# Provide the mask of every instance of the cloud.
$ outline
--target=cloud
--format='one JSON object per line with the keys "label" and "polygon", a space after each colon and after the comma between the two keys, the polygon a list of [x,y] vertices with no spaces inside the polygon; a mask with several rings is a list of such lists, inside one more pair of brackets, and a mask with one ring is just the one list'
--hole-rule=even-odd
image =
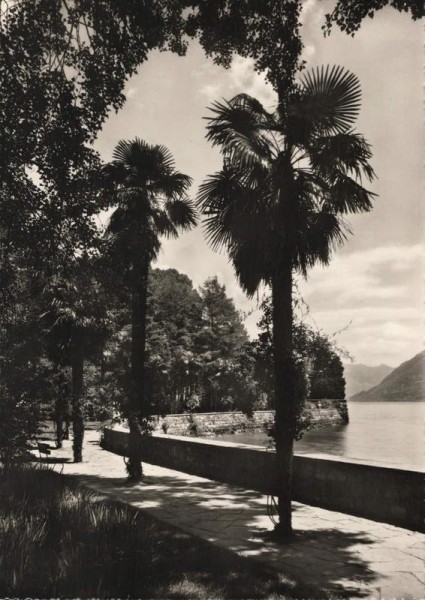
{"label": "cloud", "polygon": [[311,13],[317,9],[318,5],[318,0],[305,0],[302,5],[302,9],[300,17],[300,21],[303,25],[305,23],[306,19],[310,17]]}
{"label": "cloud", "polygon": [[310,307],[312,316],[317,324],[328,333],[347,328],[339,336],[340,342],[355,356],[357,361],[373,364],[384,362],[395,365],[400,362],[400,355],[404,361],[423,348],[422,272],[423,247],[417,244],[410,246],[386,246],[374,248],[370,250],[337,255],[327,268],[317,267],[312,270],[307,281],[300,282],[300,290]]}
{"label": "cloud", "polygon": [[302,51],[301,58],[301,59],[307,62],[307,64],[315,54],[316,52],[316,48],[313,44],[309,44],[305,46],[304,47]]}
{"label": "cloud", "polygon": [[267,82],[264,74],[259,74],[255,72],[253,59],[235,56],[230,67],[227,71],[221,70],[217,70],[213,67],[200,69],[196,74],[200,81],[199,94],[210,101],[218,100],[224,98],[229,99],[239,93],[245,93],[257,98],[260,102],[264,104],[266,109],[271,110],[275,107],[277,101],[277,97],[271,85]]}
{"label": "cloud", "polygon": [[318,298],[332,296],[334,305],[345,306],[348,300],[351,305],[364,304],[364,300],[378,300],[387,299],[396,301],[408,297],[412,286],[419,285],[418,275],[420,271],[423,252],[421,245],[417,244],[410,246],[387,246],[374,248],[369,250],[337,255],[333,258],[329,267],[316,267],[309,274],[305,289],[310,295],[315,293]]}
{"label": "cloud", "polygon": [[129,87],[125,92],[125,94],[127,98],[128,99],[132,98],[137,92],[137,88],[135,87]]}

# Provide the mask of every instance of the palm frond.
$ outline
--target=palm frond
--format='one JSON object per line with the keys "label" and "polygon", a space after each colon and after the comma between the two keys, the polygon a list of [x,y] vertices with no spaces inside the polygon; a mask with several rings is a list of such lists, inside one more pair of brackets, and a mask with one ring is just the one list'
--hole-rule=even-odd
{"label": "palm frond", "polygon": [[268,199],[261,187],[254,188],[243,185],[243,179],[239,171],[228,169],[223,170],[209,177],[200,187],[198,191],[197,204],[200,210],[206,217],[203,222],[205,234],[213,250],[218,250],[222,247],[230,248],[232,241],[232,237],[239,235],[236,230],[243,219],[247,216],[251,219],[255,219],[260,212],[265,210]]}
{"label": "palm frond", "polygon": [[185,230],[189,229],[196,225],[197,219],[197,213],[193,202],[188,198],[174,198],[166,201],[164,208],[169,220],[174,228]]}
{"label": "palm frond", "polygon": [[361,90],[358,78],[352,73],[339,66],[328,67],[318,67],[311,71],[307,71],[301,78],[301,84],[297,93],[293,95],[289,108],[289,115],[292,120],[291,127],[298,136],[300,131],[309,132],[343,133],[349,130],[359,114],[361,103]]}
{"label": "palm frond", "polygon": [[111,216],[108,231],[114,236],[111,241],[115,252],[131,262],[137,254],[143,253],[151,259],[157,255],[160,247],[159,237],[163,235],[176,237],[179,229],[187,229],[196,224],[196,215],[193,205],[185,196],[192,181],[189,176],[175,171],[173,155],[164,145],[151,145],[136,137],[133,141],[120,140],[113,153],[114,161],[110,168],[112,173],[117,172],[120,176],[116,181],[115,193],[119,206]]}
{"label": "palm frond", "polygon": [[238,160],[241,166],[248,167],[257,162],[270,163],[276,151],[273,138],[267,134],[272,127],[273,117],[262,106],[258,101],[245,94],[241,94],[228,101],[213,103],[211,110],[215,116],[207,118],[209,122],[207,129],[207,139],[215,145],[221,146],[224,153],[233,155],[232,161]]}
{"label": "palm frond", "polygon": [[137,137],[132,141],[120,140],[114,150],[113,155],[113,164],[118,169],[124,167],[126,174],[126,178],[137,182],[141,185],[151,181],[155,181],[164,176],[170,174],[174,171],[174,160],[172,154],[165,146],[159,145],[151,145]]}
{"label": "palm frond", "polygon": [[331,182],[334,177],[335,173],[340,172],[353,176],[361,181],[364,175],[371,182],[375,177],[375,173],[369,161],[372,156],[371,148],[362,135],[351,132],[327,136],[322,136],[314,139],[308,148],[309,156],[313,169],[319,171],[327,176]]}
{"label": "palm frond", "polygon": [[340,172],[338,173],[327,197],[327,204],[332,211],[340,214],[347,213],[353,214],[363,212],[368,212],[373,208],[372,199],[377,195],[372,192],[367,190],[362,186],[351,178]]}
{"label": "palm frond", "polygon": [[137,145],[146,146],[145,142],[137,138],[133,141],[125,140],[120,140],[115,147],[113,153],[113,160],[115,164],[128,165],[134,165],[134,155],[135,149]]}
{"label": "palm frond", "polygon": [[211,245],[212,249],[216,251],[223,247],[229,248],[232,242],[231,227],[229,228],[228,217],[232,210],[232,203],[235,197],[239,192],[239,186],[228,170],[223,170],[211,176],[204,181],[199,188],[196,202],[198,207],[202,214],[206,216],[203,221],[203,226],[207,241]]}
{"label": "palm frond", "polygon": [[153,212],[152,217],[154,224],[155,229],[158,233],[158,235],[162,235],[168,238],[173,237],[178,237],[178,231],[175,225],[169,217],[165,210],[158,210]]}
{"label": "palm frond", "polygon": [[173,156],[169,149],[163,145],[157,145],[153,147],[153,151],[156,155],[157,161],[160,168],[163,172],[171,173],[175,168],[175,164]]}
{"label": "palm frond", "polygon": [[175,170],[174,172],[166,172],[161,176],[156,179],[151,181],[149,185],[149,191],[153,194],[163,194],[168,198],[173,198],[177,199],[187,193],[192,183],[192,178]]}
{"label": "palm frond", "polygon": [[312,213],[306,221],[303,228],[298,231],[298,238],[295,245],[294,267],[305,276],[308,269],[312,267],[318,262],[325,266],[329,264],[333,251],[343,244],[351,230],[341,216],[325,210]]}
{"label": "palm frond", "polygon": [[[257,245],[252,239],[250,242],[234,246],[229,256],[235,269],[235,273],[241,287],[249,297],[253,296],[262,282],[268,283],[270,279],[269,272],[270,263],[269,258],[262,250],[269,250],[263,244]],[[257,241],[262,242],[257,236]]]}

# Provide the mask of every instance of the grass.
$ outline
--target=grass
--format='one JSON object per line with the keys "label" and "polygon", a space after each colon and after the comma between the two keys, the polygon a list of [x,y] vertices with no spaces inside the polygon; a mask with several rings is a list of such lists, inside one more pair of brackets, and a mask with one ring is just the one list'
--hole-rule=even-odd
{"label": "grass", "polygon": [[125,505],[103,500],[93,493],[70,483],[57,473],[36,467],[25,467],[9,473],[0,472],[0,597],[113,598],[193,598],[198,600],[236,598],[324,598],[329,596],[310,589],[294,585],[272,570],[172,528],[165,527],[145,514]]}

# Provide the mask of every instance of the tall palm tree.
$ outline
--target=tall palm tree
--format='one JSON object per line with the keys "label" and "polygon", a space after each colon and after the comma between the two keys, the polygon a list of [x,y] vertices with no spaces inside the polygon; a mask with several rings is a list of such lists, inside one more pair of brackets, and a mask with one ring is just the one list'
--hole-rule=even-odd
{"label": "tall palm tree", "polygon": [[296,378],[292,341],[292,288],[294,271],[306,275],[308,269],[318,262],[327,265],[333,249],[343,242],[349,229],[343,218],[344,213],[356,213],[371,210],[373,194],[362,186],[362,176],[371,181],[375,176],[369,161],[371,155],[370,146],[352,127],[360,108],[360,87],[357,77],[340,67],[326,67],[304,74],[300,81],[280,96],[276,112],[269,112],[255,99],[242,93],[228,102],[214,104],[207,128],[207,139],[220,146],[224,157],[223,169],[208,178],[200,187],[197,203],[203,213],[206,233],[213,248],[226,247],[240,282],[246,292],[252,295],[262,281],[271,286],[273,310],[276,412],[275,416],[276,448],[275,493],[278,498],[278,532],[284,537],[292,533],[291,508],[292,460],[297,398],[294,383]]}
{"label": "tall palm tree", "polygon": [[149,266],[159,253],[161,236],[177,237],[179,230],[189,229],[196,224],[196,214],[192,203],[186,195],[192,181],[190,177],[175,170],[173,156],[164,146],[150,145],[137,138],[132,141],[120,141],[115,148],[110,169],[115,185],[116,198],[118,206],[111,217],[108,230],[113,236],[115,246],[126,268],[127,278],[131,294],[132,332],[131,357],[131,378],[128,401],[128,418],[130,433],[128,472],[130,481],[140,481],[143,476],[141,461],[141,439],[143,427],[148,416],[148,408],[145,399],[144,371],[145,359],[146,331],[147,289]]}
{"label": "tall palm tree", "polygon": [[[64,409],[64,386],[66,389],[66,380],[64,376],[64,367],[71,366],[71,404],[73,435],[73,450],[74,462],[83,462],[84,420],[83,392],[84,386],[84,366],[86,359],[96,355],[110,332],[110,324],[106,314],[99,284],[99,276],[95,262],[87,256],[83,255],[75,261],[66,273],[52,275],[44,290],[44,300],[47,310],[41,315],[47,328],[48,338],[48,354],[55,366],[60,384],[56,406],[57,412],[62,413],[58,420],[62,422]],[[61,436],[58,431],[57,442],[61,446]]]}

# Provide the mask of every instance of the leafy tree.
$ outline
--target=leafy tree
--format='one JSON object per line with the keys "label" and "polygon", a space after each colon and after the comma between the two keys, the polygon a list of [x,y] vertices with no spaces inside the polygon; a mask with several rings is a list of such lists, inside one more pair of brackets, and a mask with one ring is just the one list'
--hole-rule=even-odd
{"label": "leafy tree", "polygon": [[[9,386],[0,381],[0,417],[2,425],[0,429],[0,464],[5,471],[10,470],[20,460],[24,459],[31,447],[30,442],[35,440],[36,436],[41,432],[40,424],[42,412],[39,402],[27,392],[20,395],[13,394]],[[26,374],[26,380],[28,384],[28,374]]]}
{"label": "leafy tree", "polygon": [[200,293],[202,302],[202,320],[205,328],[209,330],[214,338],[214,346],[224,357],[232,354],[249,340],[240,315],[236,309],[233,300],[227,297],[225,286],[219,284],[217,277],[214,276],[208,279],[200,289]]}
{"label": "leafy tree", "polygon": [[127,413],[130,430],[130,444],[128,468],[130,481],[139,481],[143,475],[141,463],[141,429],[149,415],[146,399],[145,379],[147,292],[149,266],[160,250],[160,236],[177,237],[179,230],[189,229],[196,223],[195,212],[186,194],[191,182],[191,178],[175,170],[173,158],[164,146],[152,146],[137,138],[133,141],[121,141],[117,144],[109,170],[109,175],[115,182],[115,198],[118,205],[111,217],[108,229],[113,238],[113,245],[116,251],[117,263],[124,266],[131,295],[132,328],[131,335],[131,382],[128,391],[128,406]]}
{"label": "leafy tree", "polygon": [[51,278],[44,292],[46,310],[43,315],[45,326],[49,333],[50,340],[49,349],[50,357],[56,365],[58,371],[63,373],[58,382],[62,403],[67,393],[67,382],[63,372],[64,367],[71,366],[71,403],[72,413],[74,462],[82,462],[84,429],[83,391],[84,387],[84,364],[87,358],[101,352],[103,343],[110,329],[98,279],[96,277],[96,265],[94,260],[87,256],[83,256],[75,260],[73,268],[62,275]]}
{"label": "leafy tree", "polygon": [[[302,363],[302,367],[308,379],[308,396],[311,400],[330,399],[345,399],[345,384],[343,363],[340,356],[343,351],[338,348],[332,336],[328,336],[320,330],[316,330],[305,323],[294,308],[293,337],[294,352]],[[261,305],[263,314],[258,324],[260,331],[258,338],[251,343],[251,352],[255,360],[255,375],[259,382],[262,390],[266,393],[271,407],[274,407],[273,356],[273,335],[272,308],[271,299],[267,298]],[[302,431],[300,425],[298,424],[298,438]],[[302,412],[301,406],[298,413]]]}
{"label": "leafy tree", "polygon": [[324,27],[325,32],[329,34],[334,22],[342,31],[354,36],[355,32],[359,30],[362,22],[366,17],[373,18],[376,12],[380,10],[386,6],[390,6],[399,11],[409,13],[413,20],[417,20],[425,16],[425,7],[422,0],[338,0],[332,12],[326,15],[326,23]]}
{"label": "leafy tree", "polygon": [[[145,392],[149,402],[149,413],[163,414],[202,410],[230,410],[239,409],[251,412],[258,404],[258,395],[253,375],[254,360],[248,352],[247,335],[232,301],[226,296],[224,288],[216,282],[216,278],[209,279],[201,289],[212,289],[214,294],[206,293],[208,308],[204,305],[201,296],[187,276],[173,269],[153,269],[149,271],[146,331]],[[128,298],[114,299],[115,305],[111,310],[116,327],[115,334],[107,344],[102,389],[106,384],[105,395],[118,399],[128,387],[127,368],[131,361],[131,317],[128,307]],[[217,291],[216,302],[211,300]]]}
{"label": "leafy tree", "polygon": [[[46,415],[46,409],[54,397],[55,388],[52,382],[53,376],[52,368],[44,353],[44,341],[38,318],[40,305],[34,300],[34,279],[26,261],[25,254],[12,244],[8,244],[6,235],[6,243],[1,245],[1,280],[0,293],[2,309],[0,311],[0,417],[2,425],[0,435],[0,460],[5,468],[10,468],[15,462],[26,454],[29,443],[39,433],[41,421]],[[0,227],[0,235],[5,230]]]}
{"label": "leafy tree", "polygon": [[370,147],[361,135],[351,129],[360,108],[360,87],[357,78],[340,67],[318,69],[301,77],[301,82],[287,90],[284,106],[280,103],[274,113],[267,112],[259,101],[243,93],[227,103],[214,103],[209,121],[207,137],[213,144],[221,147],[224,158],[223,169],[201,184],[197,202],[205,217],[206,234],[213,248],[226,247],[242,287],[252,296],[262,280],[271,286],[273,313],[273,342],[275,365],[276,417],[276,493],[278,497],[279,519],[278,532],[285,536],[291,534],[291,489],[293,444],[297,401],[294,383],[298,378],[293,352],[292,271],[304,273],[317,262],[328,264],[333,249],[344,241],[348,229],[343,219],[344,214],[372,210],[372,194],[357,181],[363,176],[370,180],[375,176],[369,162],[371,155]]}
{"label": "leafy tree", "polygon": [[299,18],[303,4],[297,0],[276,0],[245,2],[238,0],[193,0],[188,3],[194,10],[188,13],[186,29],[189,35],[198,38],[207,55],[213,57],[215,62],[225,67],[230,67],[233,56],[238,55],[253,59],[256,71],[264,73],[267,79],[283,98],[293,81],[297,70],[300,66],[299,59],[303,47],[300,34],[300,25]]}
{"label": "leafy tree", "polygon": [[162,414],[185,411],[191,407],[199,392],[199,363],[195,350],[195,339],[201,325],[202,311],[201,297],[193,287],[192,281],[186,276],[173,269],[162,270],[156,269],[151,271],[149,279],[148,300],[147,343],[147,384],[149,388],[148,395],[156,401],[155,412]]}
{"label": "leafy tree", "polygon": [[201,364],[202,390],[201,410],[210,411],[232,409],[235,399],[231,392],[232,382],[236,383],[237,377],[235,371],[237,367],[237,358],[248,338],[245,328],[232,300],[226,296],[225,287],[218,283],[217,276],[208,279],[200,289],[202,304],[202,325],[196,340],[197,353]]}
{"label": "leafy tree", "polygon": [[345,399],[345,389],[344,368],[341,359],[335,351],[329,338],[319,333],[314,333],[309,341],[313,358],[310,365],[310,397],[313,399]]}
{"label": "leafy tree", "polygon": [[146,59],[150,50],[157,48],[183,53],[186,45],[181,41],[182,19],[180,3],[151,0],[147,2],[112,0],[17,0],[13,2],[0,0],[0,103],[3,161],[9,184],[26,166],[35,165],[41,176],[49,182],[59,183],[72,169],[77,170],[92,156],[88,145],[100,129],[110,109],[118,110],[125,101],[122,91],[126,81]]}

